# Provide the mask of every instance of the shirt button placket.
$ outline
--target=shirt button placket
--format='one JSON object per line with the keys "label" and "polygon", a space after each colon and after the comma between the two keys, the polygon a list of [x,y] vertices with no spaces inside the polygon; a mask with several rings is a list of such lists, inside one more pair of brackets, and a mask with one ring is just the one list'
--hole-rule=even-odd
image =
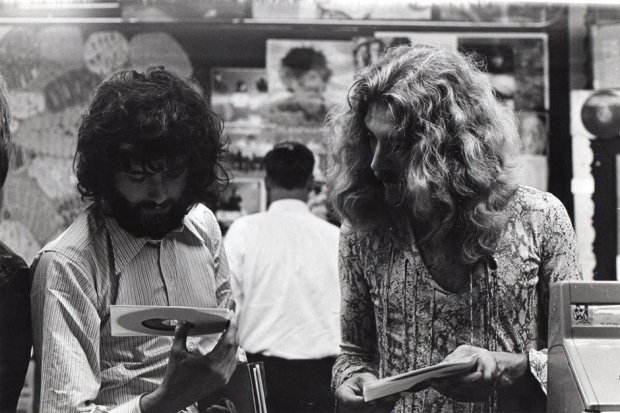
{"label": "shirt button placket", "polygon": [[173,266],[174,261],[172,255],[171,246],[168,240],[164,238],[160,245],[160,262],[159,264],[163,279],[167,287],[168,295],[168,306],[175,306],[179,305],[175,276],[175,272]]}

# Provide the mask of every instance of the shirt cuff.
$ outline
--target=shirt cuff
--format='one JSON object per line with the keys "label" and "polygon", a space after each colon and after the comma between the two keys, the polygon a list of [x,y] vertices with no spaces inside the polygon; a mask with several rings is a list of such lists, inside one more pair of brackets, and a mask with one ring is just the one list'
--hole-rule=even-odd
{"label": "shirt cuff", "polygon": [[547,363],[548,353],[546,348],[542,350],[529,350],[528,357],[529,355],[529,362],[530,370],[532,374],[539,382],[544,393],[547,394]]}
{"label": "shirt cuff", "polygon": [[[140,406],[140,400],[144,394],[143,394],[128,401],[120,405],[118,405],[109,411],[111,413],[142,413]],[[99,409],[94,412],[99,412]],[[103,411],[108,412],[108,410]]]}

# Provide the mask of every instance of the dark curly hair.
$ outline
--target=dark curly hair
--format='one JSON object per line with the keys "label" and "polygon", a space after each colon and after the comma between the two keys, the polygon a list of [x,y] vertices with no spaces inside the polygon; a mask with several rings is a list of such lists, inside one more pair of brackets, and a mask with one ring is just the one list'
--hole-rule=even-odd
{"label": "dark curly hair", "polygon": [[[78,189],[83,199],[92,200],[98,203],[114,195],[113,176],[116,171],[128,170],[130,159],[140,160],[145,168],[157,172],[163,168],[187,167],[189,172],[186,190],[190,197],[191,205],[213,202],[220,189],[228,184],[229,176],[224,164],[224,158],[228,142],[222,133],[223,125],[221,118],[211,110],[206,100],[193,88],[192,84],[160,66],[154,66],[146,69],[143,73],[132,70],[123,70],[114,74],[98,87],[90,105],[81,117],[79,122],[77,147],[73,165],[78,181]],[[166,166],[152,162],[159,158],[166,158]]]}

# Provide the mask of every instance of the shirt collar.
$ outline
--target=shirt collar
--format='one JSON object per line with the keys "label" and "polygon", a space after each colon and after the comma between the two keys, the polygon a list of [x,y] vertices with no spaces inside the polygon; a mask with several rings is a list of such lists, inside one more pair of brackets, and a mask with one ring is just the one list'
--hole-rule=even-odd
{"label": "shirt collar", "polygon": [[272,202],[269,206],[268,212],[309,212],[309,209],[306,203],[300,200],[294,199],[283,199]]}
{"label": "shirt collar", "polygon": [[[146,244],[157,244],[162,240],[153,240],[148,237],[137,237],[131,234],[121,227],[115,218],[106,216],[104,218],[110,235],[110,239],[115,265],[115,273],[119,274]],[[195,227],[189,218],[189,212],[183,219],[182,224],[176,229],[167,234],[164,238],[170,237],[174,233],[188,232],[200,240],[202,240]]]}

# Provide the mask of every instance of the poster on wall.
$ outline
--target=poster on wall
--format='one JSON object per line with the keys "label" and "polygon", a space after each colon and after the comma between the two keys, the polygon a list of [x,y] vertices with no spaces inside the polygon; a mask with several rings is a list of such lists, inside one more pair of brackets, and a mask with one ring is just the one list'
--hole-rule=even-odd
{"label": "poster on wall", "polygon": [[222,117],[227,128],[232,129],[264,125],[260,116],[260,109],[268,98],[268,86],[265,69],[258,68],[214,67],[211,71],[211,97],[212,109]]}
{"label": "poster on wall", "polygon": [[335,0],[252,0],[252,17],[258,19],[331,19],[354,20],[430,20],[432,16],[432,6],[428,1],[408,0],[392,0],[383,3],[367,1]]}
{"label": "poster on wall", "polygon": [[132,22],[185,22],[192,21],[201,22],[217,20],[221,20],[242,19],[248,17],[246,14],[246,0],[185,0],[181,3],[177,0],[158,0],[156,1],[142,1],[138,2],[130,1],[123,2],[121,9],[123,19]]}
{"label": "poster on wall", "polygon": [[348,92],[353,83],[355,70],[350,41],[270,39],[267,42],[266,68],[269,87],[269,101],[263,109],[263,115],[267,122],[273,141],[294,140],[304,143],[315,155],[314,179],[317,183],[316,191],[310,194],[309,204],[313,213],[326,218],[326,189],[324,182],[325,151],[323,129],[326,115],[335,105],[345,104]]}
{"label": "poster on wall", "polygon": [[14,148],[10,170],[3,191],[0,226],[0,238],[29,263],[43,246],[69,226],[86,205],[80,198],[72,168],[78,119],[86,108],[95,89],[104,79],[119,69],[130,68],[143,69],[149,64],[161,64],[185,77],[193,76],[193,68],[185,48],[170,34],[158,31],[138,33],[130,36],[118,31],[87,31],[86,26],[70,25],[6,25],[0,27],[0,71],[7,82],[12,115],[11,125]]}
{"label": "poster on wall", "polygon": [[221,229],[223,236],[225,234],[232,223],[239,218],[246,215],[264,211],[267,209],[267,194],[263,178],[255,177],[235,177],[219,198],[216,208],[215,214]]}
{"label": "poster on wall", "polygon": [[552,20],[553,16],[548,14],[547,7],[543,4],[537,5],[530,2],[525,2],[518,4],[488,0],[479,0],[474,2],[456,1],[450,1],[433,2],[426,0],[392,0],[388,2],[340,0],[251,0],[251,7],[252,17],[256,19],[267,19],[271,20],[284,19],[323,19],[393,21],[395,20],[422,21],[426,20],[466,22],[474,23],[485,22],[540,22]]}
{"label": "poster on wall", "polygon": [[354,68],[350,42],[342,41],[291,40],[269,39],[267,43],[266,69],[268,78],[270,99],[263,112],[270,125],[285,132],[296,134],[302,139],[309,139],[320,142],[320,131],[327,113],[334,105],[345,102],[346,95],[353,82]]}
{"label": "poster on wall", "polygon": [[620,24],[608,24],[604,25],[594,25],[591,29],[591,35],[592,49],[591,53],[592,63],[593,87],[595,89],[616,88],[620,87],[620,78],[618,75],[618,67],[620,64]]}
{"label": "poster on wall", "polygon": [[323,172],[320,166],[324,164],[325,147],[322,130],[327,112],[337,104],[346,102],[346,95],[353,82],[354,68],[350,42],[344,41],[269,39],[267,43],[266,69],[269,88],[269,98],[261,112],[267,126],[266,137],[275,143],[287,140],[298,141],[305,144],[315,155],[317,159],[314,175],[317,181],[323,181]]}
{"label": "poster on wall", "polygon": [[267,123],[261,111],[269,98],[266,69],[255,68],[216,67],[211,69],[211,100],[212,108],[224,121],[225,132],[231,140],[229,148],[231,165],[237,176],[262,176],[262,159],[274,143],[272,135],[267,127]]}
{"label": "poster on wall", "polygon": [[458,40],[457,36],[453,34],[435,33],[384,32],[376,32],[374,36],[370,37],[355,37],[352,39],[355,68],[358,71],[376,60],[379,55],[388,48],[395,47],[401,45],[409,45],[415,43],[420,43],[444,47],[451,49],[457,49],[458,44]]}

